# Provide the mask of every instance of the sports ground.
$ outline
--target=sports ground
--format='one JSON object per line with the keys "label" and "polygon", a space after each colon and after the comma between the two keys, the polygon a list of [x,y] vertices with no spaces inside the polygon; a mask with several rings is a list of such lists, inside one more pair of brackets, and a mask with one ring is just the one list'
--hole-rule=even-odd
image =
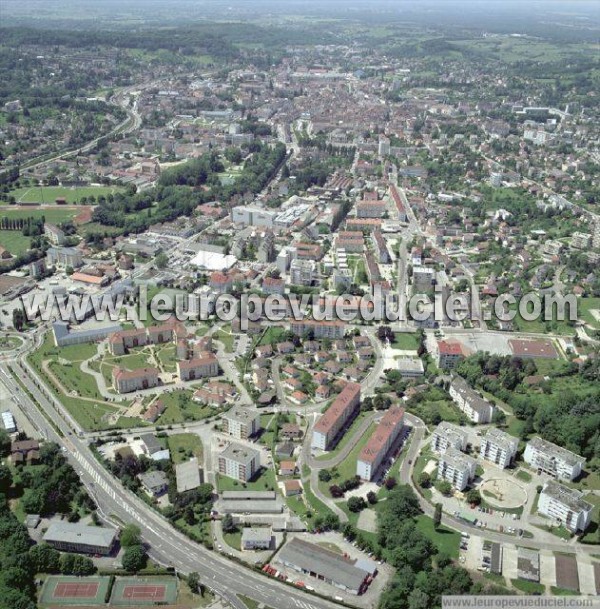
{"label": "sports ground", "polygon": [[[77,608],[98,606],[113,607],[143,607],[157,605],[176,605],[178,593],[177,579],[173,577],[151,577],[147,578],[131,577],[119,577],[115,579],[110,591],[111,578],[107,576],[83,577],[57,576],[49,576],[46,580],[41,591],[39,601],[40,606],[56,609],[63,607]],[[106,604],[106,599],[110,593],[110,601]]]}

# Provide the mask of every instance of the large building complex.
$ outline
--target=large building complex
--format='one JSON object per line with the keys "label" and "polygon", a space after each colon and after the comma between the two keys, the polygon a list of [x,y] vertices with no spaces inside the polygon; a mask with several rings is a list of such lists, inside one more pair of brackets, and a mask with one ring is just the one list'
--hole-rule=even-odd
{"label": "large building complex", "polygon": [[524,460],[533,467],[556,478],[566,480],[573,480],[579,476],[586,461],[584,458],[539,437],[534,437],[528,443],[524,453]]}
{"label": "large building complex", "polygon": [[454,488],[460,491],[464,490],[475,475],[477,464],[476,460],[469,456],[453,448],[448,448],[440,458],[438,465],[437,478],[450,482]]}
{"label": "large building complex", "polygon": [[330,450],[335,444],[342,429],[358,414],[360,399],[361,386],[357,383],[348,383],[341,392],[335,399],[329,408],[316,424],[313,431],[312,444],[312,448],[318,448],[322,450]]}
{"label": "large building complex", "polygon": [[448,422],[442,421],[438,425],[433,434],[431,442],[431,447],[434,452],[442,454],[449,448],[453,448],[461,451],[465,450],[467,442],[467,435],[465,431],[458,426]]}
{"label": "large building complex", "polygon": [[457,377],[452,380],[449,389],[449,393],[461,411],[465,413],[469,420],[475,423],[484,424],[491,422],[495,407],[477,394],[462,377]]}
{"label": "large building complex", "polygon": [[295,538],[284,546],[275,561],[285,566],[323,581],[349,593],[357,595],[364,591],[370,576],[369,571],[361,568],[357,562],[317,545]]}
{"label": "large building complex", "polygon": [[556,521],[573,533],[584,531],[590,524],[593,505],[583,499],[584,495],[579,491],[564,486],[554,481],[548,481],[545,484],[539,497],[538,506],[538,512]]}
{"label": "large building complex", "polygon": [[505,468],[512,464],[518,448],[518,439],[496,428],[490,428],[482,439],[480,451],[480,456],[485,459],[494,463],[500,467]]}
{"label": "large building complex", "polygon": [[373,478],[395,442],[401,436],[403,429],[404,409],[396,406],[391,408],[387,411],[361,452],[357,460],[357,474],[361,479],[369,481]]}
{"label": "large building complex", "polygon": [[118,367],[112,369],[113,387],[119,393],[129,393],[135,391],[147,389],[155,387],[159,384],[159,371],[157,368],[149,367],[129,371]]}
{"label": "large building complex", "polygon": [[58,550],[66,552],[71,552],[106,555],[110,554],[115,547],[118,535],[118,531],[114,529],[94,526],[89,526],[77,523],[62,522],[52,522],[43,537],[43,541]]}
{"label": "large building complex", "polygon": [[252,479],[260,467],[260,453],[256,450],[240,444],[231,443],[218,455],[218,470],[220,474],[243,482],[247,482]]}
{"label": "large building complex", "polygon": [[224,432],[237,439],[246,439],[256,434],[260,429],[260,415],[258,412],[243,408],[234,408],[223,414],[224,428]]}

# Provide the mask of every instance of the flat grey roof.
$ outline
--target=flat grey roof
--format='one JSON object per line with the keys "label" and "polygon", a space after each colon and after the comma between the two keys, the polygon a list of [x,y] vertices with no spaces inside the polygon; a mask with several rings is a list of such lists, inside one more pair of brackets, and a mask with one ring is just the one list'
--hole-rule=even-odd
{"label": "flat grey roof", "polygon": [[201,482],[199,461],[195,457],[187,461],[176,465],[175,469],[177,488],[177,492],[180,493],[197,488]]}
{"label": "flat grey roof", "polygon": [[262,500],[274,500],[276,497],[276,491],[261,491],[243,490],[241,491],[224,491],[220,494],[223,500],[241,500],[245,499]]}
{"label": "flat grey roof", "polygon": [[555,444],[536,436],[529,441],[529,444],[539,451],[545,453],[549,456],[553,456],[562,460],[566,463],[573,466],[579,463],[585,464],[586,460],[585,458]]}
{"label": "flat grey roof", "polygon": [[52,522],[49,527],[43,538],[46,542],[50,541],[66,543],[79,544],[105,548],[110,548],[114,542],[118,532],[115,529],[83,525],[78,523],[58,522]]}
{"label": "flat grey roof", "polygon": [[270,542],[272,538],[272,531],[270,528],[262,527],[245,527],[242,532],[242,542],[248,541],[255,542]]}
{"label": "flat grey roof", "polygon": [[543,488],[542,493],[550,497],[566,506],[573,512],[588,512],[593,509],[593,505],[583,499],[584,495],[580,491],[564,486],[553,480],[546,482]]}
{"label": "flat grey roof", "polygon": [[256,450],[237,443],[231,443],[221,452],[219,456],[228,459],[247,465],[252,459],[256,459],[259,464],[260,462],[260,453]]}
{"label": "flat grey roof", "polygon": [[303,570],[315,573],[351,590],[358,591],[369,573],[358,568],[351,562],[345,559],[340,555],[316,545],[296,538],[286,544],[278,554],[277,561],[281,563],[293,565]]}
{"label": "flat grey roof", "polygon": [[518,447],[519,440],[516,438],[497,428],[489,428],[484,438],[484,439],[505,450],[514,452]]}

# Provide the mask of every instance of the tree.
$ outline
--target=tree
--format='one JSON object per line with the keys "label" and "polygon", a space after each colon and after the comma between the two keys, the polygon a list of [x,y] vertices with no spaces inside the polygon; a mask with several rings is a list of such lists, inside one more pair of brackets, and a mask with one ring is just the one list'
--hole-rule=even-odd
{"label": "tree", "polygon": [[377,494],[373,491],[369,491],[367,494],[367,500],[369,504],[373,505],[377,503],[378,499]]}
{"label": "tree", "polygon": [[191,572],[187,578],[187,582],[190,589],[194,594],[198,594],[200,590],[200,578],[198,572]]}
{"label": "tree", "polygon": [[437,530],[441,524],[442,514],[442,504],[440,503],[436,503],[435,506],[434,516],[433,518],[434,524],[434,528]]}
{"label": "tree", "polygon": [[148,558],[146,551],[141,544],[127,547],[122,559],[122,565],[125,570],[129,572],[137,572],[146,567]]}
{"label": "tree", "polygon": [[0,492],[6,494],[11,486],[12,484],[12,475],[11,471],[8,467],[4,465],[0,465]]}
{"label": "tree", "polygon": [[318,478],[319,480],[324,482],[328,482],[331,480],[332,476],[329,470],[323,469],[318,471]]}
{"label": "tree", "polygon": [[482,499],[480,492],[476,489],[472,489],[467,492],[465,497],[467,502],[472,503],[470,504],[478,505],[481,503]]}
{"label": "tree", "polygon": [[167,254],[163,252],[159,252],[156,256],[154,261],[157,268],[162,269],[166,268],[168,264],[169,260]]}
{"label": "tree", "polygon": [[140,545],[141,541],[141,533],[140,529],[137,525],[133,524],[127,524],[123,529],[120,536],[120,543],[123,548],[125,548],[136,545]]}
{"label": "tree", "polygon": [[237,527],[233,520],[232,514],[226,514],[222,520],[222,529],[224,533],[233,533],[237,531]]}
{"label": "tree", "polygon": [[344,496],[344,490],[338,485],[331,485],[329,488],[330,493],[333,498],[340,498]]}
{"label": "tree", "polygon": [[25,314],[22,308],[18,307],[13,310],[13,316],[12,318],[13,322],[13,326],[18,332],[22,331],[26,321]]}
{"label": "tree", "polygon": [[418,483],[420,487],[425,488],[429,488],[431,485],[431,475],[424,471],[419,474],[418,479]]}
{"label": "tree", "polygon": [[0,429],[0,457],[5,457],[10,453],[11,443],[11,439],[7,432],[3,429]]}
{"label": "tree", "polygon": [[452,493],[452,486],[450,482],[443,480],[439,482],[438,482],[436,486],[438,491],[445,496],[450,496]]}
{"label": "tree", "polygon": [[397,480],[393,477],[391,476],[385,479],[385,488],[388,490],[392,490],[397,484]]}
{"label": "tree", "polygon": [[61,569],[61,565],[60,561],[61,557],[60,552],[56,550],[47,544],[43,543],[32,546],[29,553],[34,565],[35,571],[39,573],[59,573]]}
{"label": "tree", "polygon": [[356,513],[361,511],[367,507],[367,503],[365,502],[364,498],[360,497],[351,497],[347,503],[349,511]]}

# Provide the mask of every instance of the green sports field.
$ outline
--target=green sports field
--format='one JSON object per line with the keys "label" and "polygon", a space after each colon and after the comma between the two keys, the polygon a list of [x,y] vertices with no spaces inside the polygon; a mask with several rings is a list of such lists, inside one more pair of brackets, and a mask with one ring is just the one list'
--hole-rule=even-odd
{"label": "green sports field", "polygon": [[15,197],[17,203],[40,203],[51,204],[55,203],[56,198],[64,197],[67,203],[77,203],[84,197],[94,196],[96,199],[101,195],[106,196],[123,190],[121,187],[112,186],[63,187],[59,186],[53,187],[49,186],[43,187],[39,187],[35,186],[16,189],[7,194]]}
{"label": "green sports field", "polygon": [[110,606],[130,606],[170,604],[176,604],[178,594],[177,579],[174,577],[118,577],[114,583],[110,600]]}
{"label": "green sports field", "polygon": [[39,602],[40,606],[62,607],[75,606],[95,606],[104,605],[106,596],[109,590],[110,577],[106,576],[77,577],[73,576],[49,576],[46,580],[40,594]]}

